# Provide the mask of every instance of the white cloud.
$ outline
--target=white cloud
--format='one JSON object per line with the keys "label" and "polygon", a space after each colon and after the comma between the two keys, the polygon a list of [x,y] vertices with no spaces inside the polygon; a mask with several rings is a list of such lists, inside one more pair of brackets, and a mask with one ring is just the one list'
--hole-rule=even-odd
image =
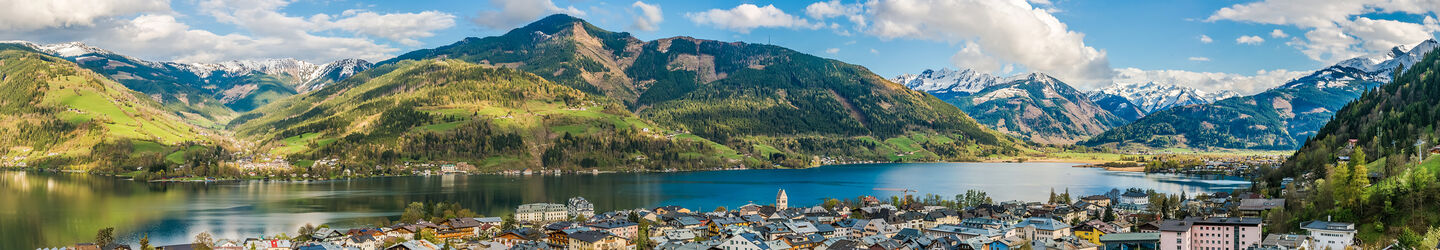
{"label": "white cloud", "polygon": [[632,7],[638,9],[640,13],[635,16],[633,27],[640,30],[647,31],[655,31],[659,29],[659,24],[663,21],[663,17],[661,7],[657,4],[647,4],[641,1],[637,1],[632,4]]}
{"label": "white cloud", "polygon": [[[1296,48],[1313,60],[1325,63],[1332,63],[1362,55],[1387,51],[1395,45],[1415,43],[1430,38],[1432,33],[1440,29],[1431,24],[1435,14],[1440,13],[1440,1],[1432,0],[1363,0],[1341,1],[1275,0],[1263,0],[1254,2],[1234,5],[1218,10],[1205,20],[1212,21],[1224,20],[1292,26],[1305,30],[1305,36],[1297,36],[1285,44]],[[1425,16],[1425,23],[1413,23],[1389,20],[1377,20],[1363,16],[1370,14],[1389,14],[1396,13]],[[1276,34],[1284,34],[1272,32],[1272,38]]]}
{"label": "white cloud", "polygon": [[[175,13],[169,10],[140,13],[132,17],[111,17],[94,19],[92,24],[84,26],[70,25],[6,33],[7,37],[44,42],[61,42],[78,41],[124,54],[150,60],[196,62],[289,57],[316,63],[323,63],[342,58],[357,58],[376,60],[388,58],[400,50],[390,45],[385,40],[408,46],[416,46],[421,43],[415,39],[433,36],[436,31],[453,27],[455,16],[437,11],[411,13],[380,13],[364,10],[349,10],[337,15],[317,14],[306,17],[288,15],[281,12],[290,2],[283,0],[204,0],[196,3],[197,14],[189,18],[212,17],[217,26],[230,26],[236,30],[225,35],[181,22]],[[26,1],[37,3],[44,1]]]}
{"label": "white cloud", "polygon": [[165,0],[8,0],[0,2],[0,30],[21,31],[26,31],[50,28],[81,27],[95,26],[98,19],[106,19],[149,12],[161,12],[170,10],[169,1]]}
{"label": "white cloud", "polygon": [[963,67],[1003,70],[999,65],[1019,65],[1027,69],[1052,74],[1082,89],[1098,87],[1109,82],[1112,72],[1105,51],[1085,45],[1083,34],[1071,30],[1048,11],[1031,5],[1023,0],[876,0],[867,2],[865,12],[871,19],[867,33],[886,39],[905,38],[967,43],[951,60]]}
{"label": "white cloud", "polygon": [[1258,36],[1241,36],[1236,39],[1237,44],[1257,45],[1262,43],[1266,40]]}
{"label": "white cloud", "polygon": [[1213,39],[1207,35],[1204,35],[1202,34],[1199,39],[1200,42],[1206,44],[1212,43],[1213,41]]}
{"label": "white cloud", "polygon": [[1178,70],[1144,70],[1136,68],[1121,68],[1116,70],[1114,83],[1134,83],[1155,82],[1172,84],[1190,87],[1209,92],[1215,92],[1225,90],[1233,91],[1245,95],[1254,94],[1279,85],[1308,73],[1304,72],[1290,71],[1282,69],[1274,70],[1259,70],[1253,75],[1246,75],[1227,73],[1205,72],[1197,72]]}
{"label": "white cloud", "polygon": [[1207,57],[1189,57],[1188,60],[1193,61],[1207,62],[1211,60]]}
{"label": "white cloud", "polygon": [[825,50],[825,53],[832,54],[838,54],[840,50],[838,49],[840,48],[830,48]]}
{"label": "white cloud", "polygon": [[584,16],[585,12],[578,9],[573,6],[569,6],[562,8],[558,6],[551,0],[489,0],[490,5],[496,9],[480,11],[477,16],[471,19],[472,22],[482,27],[499,30],[515,28],[523,24],[534,21],[545,15],[556,14],[565,14],[579,16]]}
{"label": "white cloud", "polygon": [[689,13],[685,14],[690,20],[700,25],[708,25],[723,29],[733,30],[742,33],[749,33],[750,30],[758,28],[802,28],[817,29],[823,27],[823,23],[812,24],[809,20],[788,14],[772,5],[762,7],[751,4],[742,4],[729,10],[713,9],[703,12]]}
{"label": "white cloud", "polygon": [[1278,29],[1274,29],[1269,35],[1273,38],[1285,38],[1290,36],[1282,30]]}
{"label": "white cloud", "polygon": [[328,15],[316,15],[310,19],[324,29],[338,29],[375,37],[382,37],[409,46],[417,46],[421,44],[416,38],[435,36],[434,31],[452,27],[455,23],[455,16],[446,13],[435,11],[427,11],[416,13],[398,13],[382,14],[361,10],[344,11],[341,19],[330,21]]}
{"label": "white cloud", "polygon": [[870,48],[870,53],[878,55],[879,54],[881,53],[877,50],[872,48],[871,50]]}

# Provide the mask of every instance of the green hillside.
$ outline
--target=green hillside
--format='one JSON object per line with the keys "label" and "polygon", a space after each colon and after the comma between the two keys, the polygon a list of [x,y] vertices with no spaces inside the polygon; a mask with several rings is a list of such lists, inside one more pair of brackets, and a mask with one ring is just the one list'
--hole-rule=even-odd
{"label": "green hillside", "polygon": [[0,97],[0,135],[0,154],[5,156],[5,165],[92,170],[113,171],[120,167],[146,167],[158,164],[163,155],[177,149],[176,145],[187,145],[210,141],[206,132],[182,121],[148,96],[128,89],[120,84],[63,59],[52,57],[19,45],[0,44],[0,89],[6,89]]}
{"label": "green hillside", "polygon": [[274,154],[296,156],[302,159],[340,158],[345,165],[395,164],[410,161],[469,161],[482,170],[534,168],[583,170],[588,169],[623,170],[674,168],[687,169],[713,168],[747,163],[733,150],[700,138],[672,137],[671,132],[638,118],[617,104],[611,104],[569,87],[556,84],[535,75],[516,70],[473,64],[456,60],[398,61],[373,69],[320,90],[296,96],[288,101],[265,107],[249,114],[266,114],[237,118],[237,135],[269,142],[266,150]]}
{"label": "green hillside", "polygon": [[[496,37],[468,38],[451,45],[407,53],[377,65],[392,64],[399,61],[444,58],[522,70],[581,91],[603,103],[607,100],[659,125],[690,133],[737,150],[742,154],[784,162],[788,165],[808,165],[814,155],[867,160],[972,160],[992,154],[1015,152],[1011,139],[984,128],[956,108],[933,97],[884,80],[859,66],[813,56],[776,46],[723,42],[680,37],[644,42],[622,32],[610,32],[568,15],[554,15]],[[890,138],[917,137],[945,138],[925,144],[892,144]]]}
{"label": "green hillside", "polygon": [[1277,150],[1287,150],[1296,148],[1329,120],[1346,103],[1358,97],[1367,90],[1381,83],[1357,69],[1337,66],[1320,71],[1287,84],[1255,95],[1225,99],[1211,104],[1176,107],[1147,115],[1130,124],[1107,131],[1080,144],[1091,146],[1144,146],[1158,148],[1183,147],[1202,149],[1219,148]]}
{"label": "green hillside", "polygon": [[[1366,249],[1380,248],[1396,239],[1404,246],[1425,248],[1434,246],[1436,225],[1440,225],[1440,185],[1436,185],[1440,161],[1429,149],[1440,143],[1440,108],[1440,79],[1435,78],[1440,69],[1440,54],[1430,52],[1425,59],[1396,77],[1393,82],[1364,93],[1357,99],[1338,110],[1333,120],[1326,124],[1279,168],[1266,173],[1264,181],[1271,193],[1282,193],[1278,184],[1285,177],[1295,178],[1294,184],[1283,190],[1284,196],[1293,200],[1282,214],[1276,216],[1284,222],[1273,226],[1281,230],[1296,230],[1299,222],[1330,217],[1338,221],[1358,222],[1359,240],[1367,242]],[[1420,245],[1421,234],[1432,231],[1429,244]]]}

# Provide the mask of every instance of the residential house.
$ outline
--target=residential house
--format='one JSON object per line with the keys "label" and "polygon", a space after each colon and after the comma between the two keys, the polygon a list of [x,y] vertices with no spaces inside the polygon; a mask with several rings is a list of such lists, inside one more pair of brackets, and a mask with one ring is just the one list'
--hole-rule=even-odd
{"label": "residential house", "polygon": [[1313,244],[1313,240],[1307,235],[1281,234],[1271,234],[1266,236],[1260,245],[1258,249],[1277,250],[1307,250],[1316,249]]}
{"label": "residential house", "polygon": [[730,237],[721,242],[722,243],[714,247],[723,250],[769,250],[771,248],[761,236],[751,233],[741,233]]}
{"label": "residential house", "polygon": [[1260,217],[1262,212],[1285,205],[1285,199],[1242,199],[1240,204],[1237,209],[1238,209],[1241,217]]}
{"label": "residential house", "polygon": [[1102,207],[1109,207],[1111,204],[1111,198],[1103,195],[1093,195],[1091,196],[1082,197],[1080,200],[1087,203]]}
{"label": "residential house", "polygon": [[1315,220],[1302,224],[1301,228],[1307,230],[1311,239],[1313,239],[1313,245],[1318,249],[1345,249],[1346,247],[1354,244],[1354,237],[1356,233],[1356,229],[1354,223],[1335,222]]}
{"label": "residential house", "polygon": [[639,224],[633,222],[620,220],[612,220],[608,221],[604,221],[587,224],[587,226],[596,230],[605,231],[624,238],[634,238],[638,233]]}
{"label": "residential house", "polygon": [[1032,217],[1014,225],[1019,234],[1025,239],[1038,242],[1049,242],[1061,237],[1072,235],[1071,226],[1054,218],[1044,217]]}
{"label": "residential house", "polygon": [[603,231],[583,231],[569,235],[569,243],[565,249],[607,250],[616,250],[629,249],[629,242],[628,238],[622,237]]}

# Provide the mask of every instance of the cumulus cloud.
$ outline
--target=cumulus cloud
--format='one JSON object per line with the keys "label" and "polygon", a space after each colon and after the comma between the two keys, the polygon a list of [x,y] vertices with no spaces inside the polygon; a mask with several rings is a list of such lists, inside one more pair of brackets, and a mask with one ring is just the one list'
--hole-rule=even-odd
{"label": "cumulus cloud", "polygon": [[772,5],[767,5],[763,7],[751,4],[742,4],[729,10],[713,9],[702,12],[687,13],[686,17],[697,24],[702,25],[709,25],[718,28],[731,30],[748,34],[750,30],[758,28],[802,28],[817,29],[824,26],[824,23],[814,24],[803,18],[788,14]]}
{"label": "cumulus cloud", "polygon": [[647,4],[641,1],[637,1],[632,4],[632,7],[637,9],[639,12],[635,17],[633,27],[640,30],[647,31],[654,31],[659,29],[659,24],[663,21],[663,17],[661,7],[657,4]]}
{"label": "cumulus cloud", "polygon": [[1262,37],[1256,36],[1241,36],[1236,39],[1237,44],[1257,45],[1262,43],[1265,41]]}
{"label": "cumulus cloud", "polygon": [[1189,57],[1188,60],[1190,61],[1194,61],[1207,62],[1211,60],[1207,57]]}
{"label": "cumulus cloud", "polygon": [[1274,29],[1269,35],[1273,38],[1285,38],[1290,36],[1282,30],[1278,29]]}
{"label": "cumulus cloud", "polygon": [[840,48],[830,48],[825,50],[825,52],[829,54],[838,54],[840,50],[838,49]]}
{"label": "cumulus cloud", "polygon": [[[27,31],[15,31],[7,33],[7,37],[45,42],[80,41],[124,54],[152,60],[198,62],[289,57],[311,62],[322,63],[342,58],[384,59],[400,51],[383,40],[415,47],[421,43],[414,39],[433,36],[434,32],[454,26],[454,16],[438,11],[411,13],[380,13],[364,10],[349,10],[337,15],[319,14],[308,16],[292,16],[281,12],[290,2],[283,0],[204,0],[196,3],[198,14],[191,18],[212,17],[220,26],[229,25],[236,29],[232,33],[220,34],[181,22],[175,13],[168,10],[145,12],[126,17],[112,17],[95,19],[89,26],[59,26]],[[39,4],[45,1],[25,1]]]}
{"label": "cumulus cloud", "polygon": [[0,30],[19,31],[29,31],[49,28],[80,27],[86,27],[95,26],[97,21],[116,17],[133,15],[142,13],[170,11],[169,0],[47,0],[41,1],[29,0],[0,1]]}
{"label": "cumulus cloud", "polygon": [[1049,73],[1083,89],[1096,87],[1109,82],[1112,72],[1105,52],[1086,45],[1083,34],[1071,30],[1048,11],[1034,6],[1023,0],[996,1],[988,0],[875,0],[865,3],[866,12],[870,18],[870,26],[867,33],[886,39],[917,39],[965,43],[964,47],[951,59],[962,67],[998,70],[1008,68],[997,65],[1016,65],[1031,70]]}
{"label": "cumulus cloud", "polygon": [[[1395,45],[1415,43],[1430,38],[1432,33],[1440,29],[1434,23],[1434,15],[1440,12],[1440,1],[1430,0],[1365,0],[1343,1],[1268,0],[1233,5],[1218,10],[1205,20],[1210,21],[1219,21],[1223,20],[1293,26],[1306,31],[1302,37],[1298,35],[1286,44],[1296,48],[1313,60],[1328,63],[1332,63],[1362,55],[1384,52]],[[1396,13],[1426,16],[1421,24],[1391,20],[1370,19],[1364,15]],[[1272,37],[1280,38],[1284,36],[1273,36],[1284,32],[1272,32]]]}
{"label": "cumulus cloud", "polygon": [[455,23],[455,16],[446,13],[435,11],[427,11],[416,13],[395,13],[383,14],[361,10],[346,11],[336,20],[329,20],[330,16],[321,14],[310,18],[323,29],[338,29],[375,37],[382,37],[409,46],[417,46],[421,44],[416,38],[435,36],[434,31],[452,27]]}
{"label": "cumulus cloud", "polygon": [[1136,68],[1123,68],[1115,70],[1115,82],[1119,84],[1153,82],[1164,83],[1190,87],[1209,92],[1215,92],[1227,90],[1246,95],[1254,94],[1279,85],[1308,73],[1281,69],[1273,70],[1260,70],[1252,75],[1245,75],[1228,73],[1206,72],[1198,72],[1179,70],[1144,70]]}
{"label": "cumulus cloud", "polygon": [[1203,35],[1203,33],[1198,40],[1202,43],[1208,44],[1213,42],[1213,39],[1207,35]]}
{"label": "cumulus cloud", "polygon": [[496,9],[480,11],[477,16],[471,19],[472,22],[482,27],[493,29],[510,29],[533,21],[545,15],[556,14],[565,14],[577,16],[582,16],[586,13],[573,6],[568,6],[563,8],[558,6],[551,0],[489,0],[490,5]]}

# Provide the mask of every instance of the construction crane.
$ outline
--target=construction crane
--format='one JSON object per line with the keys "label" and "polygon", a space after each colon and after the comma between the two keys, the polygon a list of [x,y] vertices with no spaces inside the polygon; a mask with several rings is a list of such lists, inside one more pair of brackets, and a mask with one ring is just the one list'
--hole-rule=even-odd
{"label": "construction crane", "polygon": [[913,193],[917,191],[911,189],[891,188],[875,188],[872,190],[885,191],[895,191],[902,192],[903,195],[907,196],[911,193]]}
{"label": "construction crane", "polygon": [[909,194],[917,191],[911,189],[891,188],[875,188],[872,190],[885,191],[895,191],[902,192],[902,204],[894,204],[898,206],[904,205],[908,205],[913,197]]}

